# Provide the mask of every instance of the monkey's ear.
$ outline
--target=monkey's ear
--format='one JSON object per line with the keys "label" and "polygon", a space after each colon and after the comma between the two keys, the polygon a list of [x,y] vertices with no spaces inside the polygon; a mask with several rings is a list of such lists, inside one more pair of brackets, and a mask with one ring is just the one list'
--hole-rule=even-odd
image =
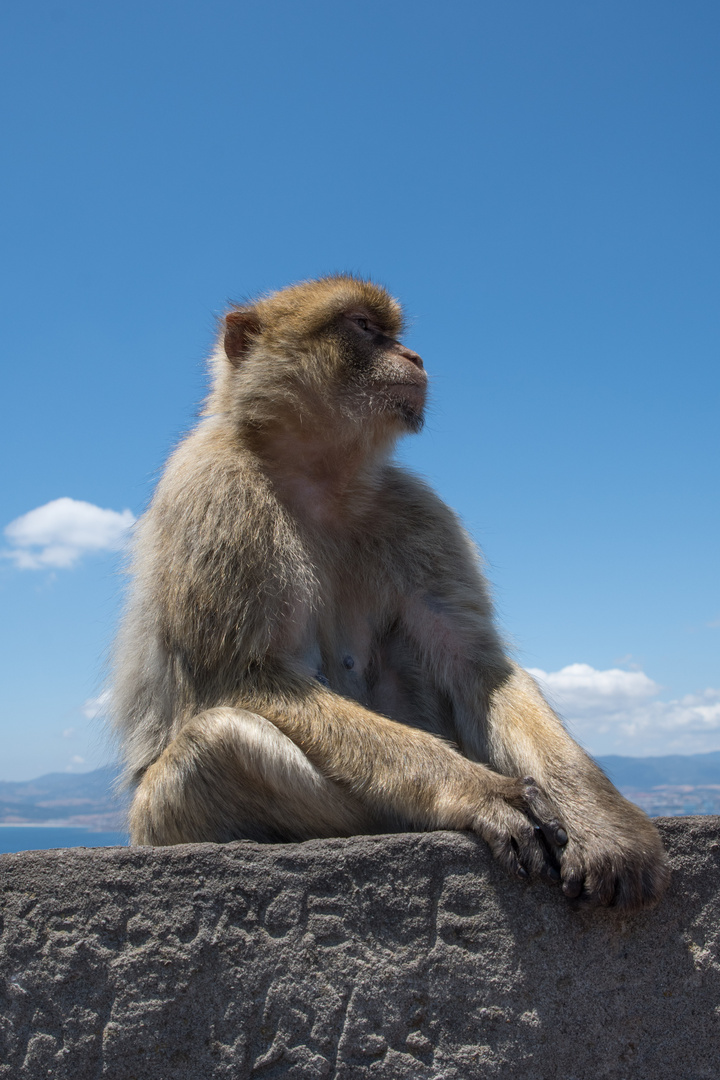
{"label": "monkey's ear", "polygon": [[225,318],[225,327],[223,341],[224,349],[227,357],[233,365],[237,366],[244,358],[253,336],[258,334],[261,328],[260,323],[254,312],[230,311]]}

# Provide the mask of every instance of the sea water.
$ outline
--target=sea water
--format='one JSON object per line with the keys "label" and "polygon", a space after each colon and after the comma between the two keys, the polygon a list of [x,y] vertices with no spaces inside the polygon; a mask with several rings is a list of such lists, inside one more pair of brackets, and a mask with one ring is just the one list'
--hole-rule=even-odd
{"label": "sea water", "polygon": [[56,848],[119,846],[128,846],[128,837],[127,833],[108,831],[102,832],[89,830],[82,827],[58,826],[0,826],[0,853],[14,853],[22,851]]}

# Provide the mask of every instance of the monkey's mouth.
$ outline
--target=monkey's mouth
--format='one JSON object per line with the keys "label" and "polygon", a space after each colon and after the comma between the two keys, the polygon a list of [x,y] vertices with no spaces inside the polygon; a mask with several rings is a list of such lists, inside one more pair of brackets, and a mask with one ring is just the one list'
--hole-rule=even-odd
{"label": "monkey's mouth", "polygon": [[426,388],[424,384],[420,384],[416,382],[395,382],[383,384],[382,389],[388,396],[394,400],[401,399],[406,402],[422,407],[424,405],[426,397]]}

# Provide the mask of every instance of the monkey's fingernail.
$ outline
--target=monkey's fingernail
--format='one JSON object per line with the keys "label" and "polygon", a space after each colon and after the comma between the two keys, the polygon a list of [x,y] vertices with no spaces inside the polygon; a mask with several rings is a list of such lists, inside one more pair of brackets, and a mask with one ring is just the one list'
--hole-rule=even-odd
{"label": "monkey's fingernail", "polygon": [[563,828],[558,828],[555,833],[555,841],[558,846],[564,846],[568,841],[568,835]]}
{"label": "monkey's fingernail", "polygon": [[554,866],[547,864],[545,871],[547,876],[551,879],[555,881],[560,880],[561,875],[558,869]]}
{"label": "monkey's fingernail", "polygon": [[562,888],[564,893],[568,898],[573,899],[578,897],[582,889],[582,882],[576,878],[570,878],[564,882]]}
{"label": "monkey's fingernail", "polygon": [[528,872],[523,866],[518,866],[516,873],[519,878],[523,879],[527,879],[529,876]]}
{"label": "monkey's fingernail", "polygon": [[535,781],[533,777],[531,776],[527,776],[523,778],[523,784],[528,785],[534,785]]}

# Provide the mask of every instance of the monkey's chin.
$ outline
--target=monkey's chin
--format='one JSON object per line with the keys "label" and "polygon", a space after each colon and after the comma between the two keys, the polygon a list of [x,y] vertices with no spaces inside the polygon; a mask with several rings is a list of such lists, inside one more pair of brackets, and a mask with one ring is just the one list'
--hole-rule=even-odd
{"label": "monkey's chin", "polygon": [[420,431],[424,422],[425,392],[423,388],[413,384],[398,384],[387,387],[386,400],[390,410],[401,422],[404,429],[412,433]]}
{"label": "monkey's chin", "polygon": [[402,418],[405,430],[412,434],[420,432],[424,424],[424,414],[405,410],[402,414]]}

